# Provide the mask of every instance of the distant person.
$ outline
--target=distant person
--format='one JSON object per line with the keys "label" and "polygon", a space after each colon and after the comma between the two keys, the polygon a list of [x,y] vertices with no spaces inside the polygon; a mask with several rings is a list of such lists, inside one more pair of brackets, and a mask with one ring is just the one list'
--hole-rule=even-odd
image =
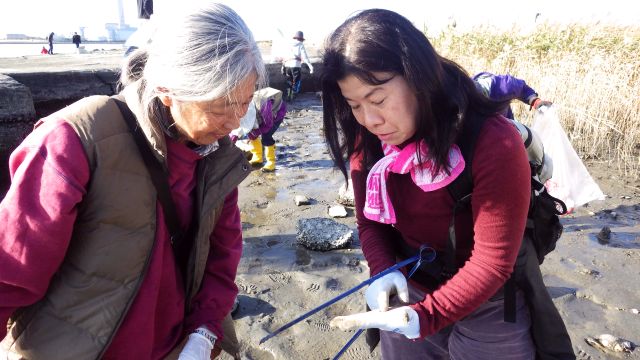
{"label": "distant person", "polygon": [[283,60],[282,73],[286,78],[287,85],[286,92],[286,98],[291,101],[300,91],[301,87],[302,75],[301,70],[302,64],[306,64],[308,66],[310,74],[313,74],[313,66],[308,57],[304,44],[304,35],[302,31],[297,31],[292,38],[296,41],[291,44],[289,52]]}
{"label": "distant person", "polygon": [[[522,140],[510,121],[499,113],[507,104],[489,100],[478,91],[474,82],[459,65],[437,53],[423,32],[404,17],[390,10],[373,9],[360,12],[348,19],[327,37],[323,51],[323,74],[321,80],[324,134],[334,163],[346,177],[349,168],[354,189],[356,218],[361,248],[372,275],[384,274],[369,285],[364,297],[371,311],[332,319],[332,324],[346,330],[378,328],[381,358],[385,360],[451,359],[510,360],[575,359],[566,328],[544,285],[532,243],[524,236],[531,195],[531,169]],[[410,267],[386,273],[386,269],[417,254],[425,246],[435,257],[432,262],[423,263],[408,280]],[[472,182],[469,206],[458,207],[449,185],[467,174]],[[473,159],[463,157],[463,149],[475,148]],[[514,271],[518,257],[527,265]],[[533,332],[541,322],[546,332]],[[543,311],[528,304],[546,304]],[[509,280],[515,271],[517,284]],[[556,341],[555,348],[543,346]],[[462,171],[470,166],[471,174]]]}
{"label": "distant person", "polygon": [[[507,74],[502,75],[498,75],[487,72],[481,72],[472,77],[477,86],[483,93],[487,97],[495,101],[505,101],[518,100],[530,106],[530,109],[536,110],[542,106],[551,106],[552,102],[540,99],[538,93],[523,80]],[[510,106],[501,114],[510,119],[514,119],[514,115]]]}
{"label": "distant person", "polygon": [[76,33],[78,32],[74,32],[74,35],[72,37],[72,42],[76,45],[76,49],[78,49],[80,45],[81,41],[81,36]]}
{"label": "distant person", "polygon": [[41,54],[46,55],[44,54],[48,54],[48,51],[45,47],[44,45],[41,50]]}
{"label": "distant person", "polygon": [[247,110],[255,89],[264,87],[266,76],[262,55],[249,28],[236,12],[224,5],[201,0],[192,8],[177,10],[158,30],[149,48],[138,50],[125,60],[120,79],[123,90],[115,97],[97,95],[84,98],[39,121],[9,160],[12,184],[0,207],[0,292],[0,358],[57,359],[157,359],[206,360],[221,347],[235,356],[238,344],[225,349],[225,343],[236,338],[230,314],[238,290],[235,279],[242,251],[242,227],[238,202],[238,186],[249,174],[251,166],[228,136]]}
{"label": "distant person", "polygon": [[51,32],[48,37],[49,48],[48,53],[51,55],[53,55],[53,46],[54,32]]}
{"label": "distant person", "polygon": [[[274,172],[276,167],[276,149],[275,140],[273,136],[281,124],[286,114],[286,104],[282,98],[282,91],[271,88],[259,89],[254,93],[253,102],[256,109],[256,115],[257,127],[248,133],[248,137],[250,141],[250,151],[253,155],[249,162],[254,166],[260,166],[266,158],[266,161],[262,169],[263,172]],[[264,147],[264,158],[263,155],[263,145]]]}

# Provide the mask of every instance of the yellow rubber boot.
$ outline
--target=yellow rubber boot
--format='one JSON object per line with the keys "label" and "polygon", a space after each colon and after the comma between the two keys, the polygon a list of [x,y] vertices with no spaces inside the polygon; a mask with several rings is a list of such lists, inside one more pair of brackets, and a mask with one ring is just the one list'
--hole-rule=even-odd
{"label": "yellow rubber boot", "polygon": [[263,151],[261,139],[259,137],[255,139],[250,141],[252,157],[249,161],[251,165],[258,165],[262,164],[263,160]]}
{"label": "yellow rubber boot", "polygon": [[270,145],[272,146],[266,146],[265,148],[265,152],[266,164],[263,166],[262,171],[267,172],[271,172],[275,171],[275,165],[276,160],[275,149],[275,145]]}

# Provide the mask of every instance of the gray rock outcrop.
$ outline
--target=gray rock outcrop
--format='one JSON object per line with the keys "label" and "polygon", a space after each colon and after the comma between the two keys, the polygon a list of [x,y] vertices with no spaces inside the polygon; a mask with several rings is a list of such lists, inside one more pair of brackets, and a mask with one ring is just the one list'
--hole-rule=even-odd
{"label": "gray rock outcrop", "polygon": [[10,154],[13,150],[31,130],[35,120],[36,114],[31,93],[29,88],[7,75],[0,74],[0,197],[4,195],[8,186],[9,180],[8,161]]}

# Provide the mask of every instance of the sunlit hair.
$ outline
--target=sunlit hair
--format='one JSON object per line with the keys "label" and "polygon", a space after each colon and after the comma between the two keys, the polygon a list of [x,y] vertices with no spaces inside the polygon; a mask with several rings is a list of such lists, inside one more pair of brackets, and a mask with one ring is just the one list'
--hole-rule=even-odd
{"label": "sunlit hair", "polygon": [[120,81],[123,86],[134,85],[138,87],[140,113],[148,120],[153,119],[166,120],[167,115],[166,110],[159,102],[160,89],[176,100],[185,102],[196,101],[208,101],[228,96],[248,76],[256,74],[258,89],[266,85],[266,72],[260,51],[249,28],[237,13],[226,5],[203,1],[198,1],[188,8],[171,13],[159,18],[152,18],[153,33],[150,43],[144,48],[138,49],[129,56],[122,69]]}
{"label": "sunlit hair", "polygon": [[321,77],[321,87],[323,95],[323,111],[324,131],[335,165],[346,175],[346,160],[355,153],[363,151],[364,166],[370,166],[382,156],[380,141],[356,121],[349,106],[341,93],[337,82],[351,75],[370,85],[382,85],[392,77],[376,78],[375,73],[389,73],[403,77],[416,97],[418,105],[416,117],[417,129],[413,141],[424,140],[429,149],[429,157],[435,161],[434,172],[447,167],[449,149],[455,141],[461,124],[469,113],[482,114],[491,114],[496,112],[497,105],[490,102],[477,91],[473,82],[465,71],[454,62],[440,56],[435,50],[425,35],[407,19],[392,11],[379,9],[371,9],[357,13],[342,24],[327,38],[323,51],[323,71]]}

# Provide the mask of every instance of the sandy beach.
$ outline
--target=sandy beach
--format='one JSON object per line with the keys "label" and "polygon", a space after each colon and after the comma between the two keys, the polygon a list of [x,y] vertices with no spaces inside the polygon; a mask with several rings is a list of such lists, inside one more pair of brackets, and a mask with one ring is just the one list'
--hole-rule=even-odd
{"label": "sandy beach", "polygon": [[[240,188],[240,204],[244,234],[244,252],[237,277],[240,305],[235,322],[242,345],[243,358],[258,360],[283,359],[332,359],[353,333],[330,329],[329,322],[333,316],[359,312],[365,307],[362,290],[311,316],[262,344],[259,340],[289,321],[358,284],[368,278],[369,270],[358,244],[353,208],[347,208],[347,217],[333,219],[338,223],[346,225],[354,231],[355,238],[348,248],[323,252],[310,250],[297,244],[297,224],[300,219],[330,218],[326,209],[336,203],[339,188],[344,182],[342,175],[334,170],[321,133],[322,115],[320,99],[316,94],[306,93],[290,105],[287,117],[275,136],[277,143],[277,169],[275,173],[253,172]],[[606,200],[593,202],[562,218],[566,230],[555,251],[547,256],[542,268],[547,286],[568,327],[578,359],[640,359],[640,349],[627,353],[599,349],[588,344],[584,339],[604,334],[610,334],[629,341],[634,345],[640,343],[640,192],[640,182],[617,175],[610,163],[591,161],[586,164],[591,174],[607,196]],[[342,359],[379,359],[377,351],[370,353],[362,335],[343,355]],[[293,202],[296,195],[306,195],[311,204],[298,206]],[[611,230],[609,237],[599,235],[605,226]],[[231,359],[226,354],[221,359]]]}

